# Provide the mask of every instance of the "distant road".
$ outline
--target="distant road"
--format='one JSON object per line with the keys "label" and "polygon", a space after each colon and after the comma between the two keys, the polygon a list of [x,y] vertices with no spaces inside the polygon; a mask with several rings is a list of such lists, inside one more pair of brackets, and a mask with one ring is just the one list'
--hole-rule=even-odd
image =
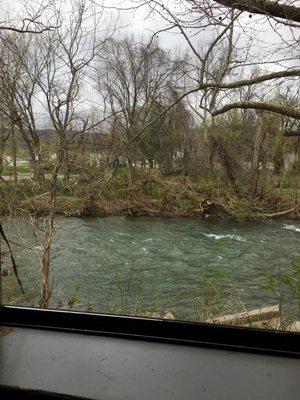
{"label": "distant road", "polygon": [[[19,173],[17,174],[18,180],[33,180],[33,174],[31,173]],[[6,181],[11,181],[13,180],[13,176],[11,175],[2,175],[2,177],[1,178]],[[51,178],[51,174],[45,174],[46,179],[47,178]],[[60,179],[63,178],[63,175],[58,175],[59,180]]]}

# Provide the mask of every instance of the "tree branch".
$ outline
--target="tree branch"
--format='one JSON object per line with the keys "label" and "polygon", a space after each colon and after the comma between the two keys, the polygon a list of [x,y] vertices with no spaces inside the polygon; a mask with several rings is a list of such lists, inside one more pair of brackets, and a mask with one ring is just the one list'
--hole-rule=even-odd
{"label": "tree branch", "polygon": [[300,110],[291,107],[265,103],[261,102],[234,102],[226,105],[222,108],[218,110],[212,111],[212,116],[216,116],[224,113],[232,109],[252,109],[271,112],[296,119],[300,121]]}
{"label": "tree branch", "polygon": [[280,3],[276,1],[260,0],[214,0],[218,3],[226,7],[230,8],[234,8],[242,11],[246,11],[252,13],[264,15],[300,23],[300,7],[298,7],[291,5]]}
{"label": "tree branch", "polygon": [[300,69],[293,69],[291,70],[279,71],[255,77],[251,79],[246,79],[230,83],[208,83],[200,85],[200,87],[204,89],[209,88],[214,88],[216,87],[220,89],[232,89],[247,86],[253,85],[265,82],[266,81],[274,79],[278,79],[288,77],[295,77],[299,76],[300,78]]}
{"label": "tree branch", "polygon": [[40,34],[44,32],[52,30],[57,28],[60,26],[53,26],[45,27],[40,29],[34,30],[36,29],[19,28],[7,26],[1,26],[0,24],[0,31],[5,31],[3,30],[10,31],[11,31],[19,33],[27,33]]}

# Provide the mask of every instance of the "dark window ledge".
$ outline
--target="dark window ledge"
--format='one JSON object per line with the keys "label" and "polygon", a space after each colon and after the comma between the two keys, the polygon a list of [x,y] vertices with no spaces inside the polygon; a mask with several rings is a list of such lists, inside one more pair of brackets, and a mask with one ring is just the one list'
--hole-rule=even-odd
{"label": "dark window ledge", "polygon": [[0,308],[0,324],[6,326],[17,326],[84,334],[117,337],[166,343],[224,349],[234,351],[240,351],[292,357],[300,357],[300,333],[295,333],[217,325],[201,323],[194,323],[179,321],[135,317],[115,315],[77,312],[71,311],[38,309],[21,307],[8,306]]}
{"label": "dark window ledge", "polygon": [[42,399],[43,400],[89,400],[88,398],[73,396],[45,391],[41,390],[29,390],[13,387],[3,385],[2,387],[0,384],[0,398],[3,399],[34,400]]}

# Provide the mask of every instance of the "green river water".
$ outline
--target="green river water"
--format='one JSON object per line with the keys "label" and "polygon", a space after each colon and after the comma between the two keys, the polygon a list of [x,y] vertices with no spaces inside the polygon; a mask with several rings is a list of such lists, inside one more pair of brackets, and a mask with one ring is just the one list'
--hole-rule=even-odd
{"label": "green river water", "polygon": [[[52,254],[51,275],[54,280],[53,307],[58,296],[66,305],[69,298],[75,299],[74,309],[84,310],[89,302],[95,311],[122,311],[127,314],[138,307],[147,310],[155,310],[163,313],[171,310],[177,319],[197,319],[197,313],[201,304],[217,301],[226,302],[230,297],[240,308],[241,303],[248,309],[278,304],[277,294],[269,287],[277,281],[279,268],[284,278],[293,271],[292,265],[299,262],[300,250],[300,223],[295,221],[237,222],[226,220],[211,221],[195,219],[177,218],[164,219],[160,218],[147,218],[109,217],[105,218],[62,218],[57,220]],[[24,221],[13,220],[3,223],[11,240],[17,243],[14,247],[20,273],[26,292],[25,297],[16,297],[16,302],[22,304],[37,304],[38,297],[29,300],[28,296],[34,287],[39,292],[39,262],[40,242],[35,238],[29,225]],[[284,302],[286,307],[297,313],[298,299],[289,281],[284,286]],[[17,290],[13,277],[3,278],[3,287],[4,299]]]}

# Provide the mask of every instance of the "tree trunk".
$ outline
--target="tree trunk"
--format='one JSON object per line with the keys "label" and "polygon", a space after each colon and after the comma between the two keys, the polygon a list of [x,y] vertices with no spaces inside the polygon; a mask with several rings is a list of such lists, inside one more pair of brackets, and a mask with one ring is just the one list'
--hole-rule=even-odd
{"label": "tree trunk", "polygon": [[153,158],[149,158],[148,161],[149,168],[152,169],[154,168],[154,162]]}
{"label": "tree trunk", "polygon": [[135,181],[135,171],[134,158],[132,146],[133,144],[129,142],[131,142],[133,135],[133,128],[129,126],[126,130],[126,139],[128,144],[127,146],[126,153],[126,157],[128,172],[128,180],[129,186],[133,186]]}
{"label": "tree trunk", "polygon": [[13,166],[12,173],[14,182],[17,182],[18,180],[17,167],[17,144],[15,134],[15,130],[13,125],[12,127],[11,143],[12,147],[12,154]]}
{"label": "tree trunk", "polygon": [[133,164],[133,162],[128,150],[127,149],[127,153],[126,157],[127,161],[128,175],[128,180],[129,186],[133,186],[134,185],[135,177],[135,168]]}
{"label": "tree trunk", "polygon": [[82,136],[80,140],[80,154],[81,152],[80,159],[80,167],[82,171],[85,169],[85,158],[86,142],[84,136]]}
{"label": "tree trunk", "polygon": [[221,142],[220,138],[213,134],[211,137],[212,142],[213,146],[216,150],[220,160],[225,170],[228,180],[232,186],[235,192],[239,195],[240,191],[236,183],[235,161],[231,157],[226,150],[224,146]]}
{"label": "tree trunk", "polygon": [[210,171],[211,170],[213,170],[214,166],[214,161],[216,150],[216,144],[214,139],[210,138],[210,143],[207,143],[207,147],[209,151],[208,163]]}
{"label": "tree trunk", "polygon": [[36,158],[35,158],[33,167],[34,169],[34,180],[38,182],[40,185],[44,185],[45,183],[45,174],[43,170],[43,161],[41,153],[38,153]]}
{"label": "tree trunk", "polygon": [[61,161],[63,172],[63,181],[64,185],[68,186],[70,182],[70,164],[69,151],[66,140],[63,140],[62,144],[61,142],[61,146],[62,152]]}
{"label": "tree trunk", "polygon": [[4,150],[5,142],[4,127],[2,122],[1,128],[1,132],[0,141],[1,139],[0,146],[0,178],[2,177],[4,168]]}
{"label": "tree trunk", "polygon": [[300,136],[296,139],[295,152],[295,167],[296,171],[300,172]]}
{"label": "tree trunk", "polygon": [[49,283],[50,259],[50,254],[52,241],[53,229],[53,217],[49,216],[46,229],[45,231],[43,252],[41,258],[40,265],[41,263],[41,293],[40,300],[39,304],[41,308],[46,308],[48,307],[51,295],[51,289]]}
{"label": "tree trunk", "polygon": [[265,132],[263,128],[263,126],[262,119],[258,119],[256,129],[254,134],[253,147],[253,153],[251,166],[252,174],[252,182],[251,187],[252,185],[251,191],[253,196],[255,196],[257,192],[260,174],[260,166],[261,154],[264,141],[265,137]]}
{"label": "tree trunk", "polygon": [[39,304],[41,308],[48,308],[52,292],[52,287],[51,289],[49,280],[50,268],[50,260],[51,250],[53,235],[53,230],[55,214],[56,198],[57,179],[59,166],[59,159],[53,169],[51,185],[50,192],[51,201],[49,214],[46,228],[45,230],[43,251],[40,259],[41,275],[41,292]]}

